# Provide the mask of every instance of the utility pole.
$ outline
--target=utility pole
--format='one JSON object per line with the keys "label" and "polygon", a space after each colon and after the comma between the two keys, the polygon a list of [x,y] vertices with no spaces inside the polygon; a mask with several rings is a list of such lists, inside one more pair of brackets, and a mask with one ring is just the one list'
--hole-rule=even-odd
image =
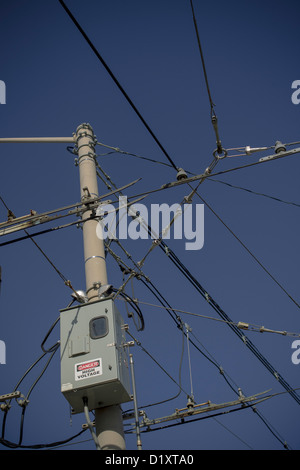
{"label": "utility pole", "polygon": [[[107,273],[103,239],[98,238],[96,231],[98,220],[91,220],[91,211],[87,211],[82,215],[83,229],[83,238],[85,267],[86,287],[86,293],[89,303],[99,299],[98,294],[99,286],[107,284]],[[95,138],[92,127],[88,124],[82,124],[76,129],[75,141],[77,146],[81,197],[82,203],[88,197],[98,197],[98,187],[95,160]],[[96,433],[101,450],[125,450],[125,443],[123,427],[123,420],[120,405],[114,405],[95,409],[95,417]]]}

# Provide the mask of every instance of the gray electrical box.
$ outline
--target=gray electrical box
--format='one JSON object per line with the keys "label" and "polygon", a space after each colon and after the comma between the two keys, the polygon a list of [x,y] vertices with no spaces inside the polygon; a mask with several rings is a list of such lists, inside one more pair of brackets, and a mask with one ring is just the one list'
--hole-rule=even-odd
{"label": "gray electrical box", "polygon": [[72,407],[75,414],[83,411],[83,398],[87,397],[89,410],[131,401],[129,371],[126,349],[123,345],[126,341],[123,319],[110,298],[94,302],[83,304],[60,311],[61,351],[61,391]]}

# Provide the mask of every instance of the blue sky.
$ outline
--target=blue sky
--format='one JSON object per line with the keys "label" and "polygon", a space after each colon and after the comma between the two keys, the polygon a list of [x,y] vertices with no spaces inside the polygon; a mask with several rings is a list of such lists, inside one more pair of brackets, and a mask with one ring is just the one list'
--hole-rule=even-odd
{"label": "blue sky", "polygon": [[[91,124],[99,142],[139,155],[168,163],[165,157],[67,15],[58,1],[14,0],[1,7],[1,58],[0,79],[6,83],[6,104],[0,107],[1,137],[70,136],[84,121]],[[189,1],[80,1],[70,0],[66,3],[177,166],[196,174],[201,174],[212,161],[216,143],[210,117],[210,109]],[[299,63],[297,59],[299,4],[293,1],[231,1],[201,2],[194,0],[194,6],[223,148],[274,146],[277,140],[287,143],[299,141],[299,106],[292,103],[292,81],[300,79]],[[185,250],[184,240],[166,240],[169,246],[193,275],[234,322],[242,321],[281,331],[300,333],[298,307],[266,273],[210,210],[205,206],[205,239],[203,248],[197,252]],[[2,283],[0,301],[1,328],[0,339],[6,343],[6,364],[0,365],[0,394],[11,392],[27,369],[41,354],[40,344],[49,328],[70,300],[70,291],[30,240],[1,247]],[[295,300],[299,303],[299,207],[207,180],[198,191],[219,216]],[[66,144],[1,144],[0,196],[17,216],[59,208],[80,201],[78,168]],[[283,449],[282,444],[251,409],[141,435],[144,449]],[[226,324],[181,313],[181,318],[189,325],[200,349],[210,354],[246,396],[269,390],[277,394],[285,390]],[[56,354],[33,392],[25,415],[23,445],[62,441],[80,431],[85,415],[74,415],[71,423],[68,403],[60,393],[60,354]],[[145,319],[145,330],[138,333],[121,300],[117,303],[133,334],[173,378],[178,381],[183,338],[165,310],[141,303],[158,304],[157,299],[136,279],[132,285]],[[300,205],[298,154],[279,160],[219,175],[215,179]],[[148,256],[143,269],[173,308],[217,318],[217,314],[159,248]],[[166,416],[187,405],[186,393],[182,392],[177,399],[158,406],[144,407],[176,395],[179,387],[136,345],[133,349],[139,406],[152,418]],[[128,197],[151,190],[176,179],[175,169],[121,154],[99,156],[99,164],[119,187],[141,177],[140,182],[128,190]],[[73,227],[35,238],[41,248],[76,289],[85,289],[82,232]],[[222,403],[237,397],[217,369],[196,348],[190,347],[192,382],[196,402]],[[300,407],[290,395],[284,393],[257,406],[276,435],[292,449],[300,449],[299,434]],[[246,332],[251,341],[293,388],[300,387],[299,366],[291,362],[293,337],[269,333]],[[145,203],[179,203],[191,190],[184,185],[146,197]],[[215,171],[219,172],[248,164],[274,152],[270,151],[220,160]],[[7,417],[5,439],[18,442],[21,409],[14,403]],[[139,261],[150,247],[150,240],[128,240],[124,245],[135,261]],[[117,263],[108,255],[107,264],[109,281],[117,288],[123,283]],[[64,449],[94,449],[94,444],[87,432]],[[186,340],[182,368],[182,389],[191,392]],[[24,379],[20,390],[25,394],[42,370],[47,358]],[[136,449],[135,434],[127,434],[127,449]],[[7,209],[0,205],[0,220],[6,221]],[[49,341],[58,341],[59,331],[56,326]],[[108,191],[99,180],[99,193]],[[1,242],[14,239],[16,235],[1,238]],[[203,203],[196,195],[192,204]],[[107,150],[97,145],[98,154]],[[129,284],[126,293],[134,295]]]}

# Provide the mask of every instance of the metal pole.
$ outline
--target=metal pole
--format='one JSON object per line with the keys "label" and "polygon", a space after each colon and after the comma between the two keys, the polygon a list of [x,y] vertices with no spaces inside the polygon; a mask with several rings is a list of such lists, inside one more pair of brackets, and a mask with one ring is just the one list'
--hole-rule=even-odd
{"label": "metal pole", "polygon": [[136,389],[135,382],[134,365],[133,356],[131,353],[129,354],[131,371],[132,383],[133,390],[134,404],[135,424],[137,440],[137,448],[138,450],[142,450],[142,444],[140,434],[139,417],[137,403]]}
{"label": "metal pole", "polygon": [[15,138],[0,138],[0,143],[74,143],[74,137],[22,137],[19,137]]}
{"label": "metal pole", "polygon": [[[86,283],[86,294],[89,302],[98,299],[98,292],[100,285],[107,285],[107,276],[105,254],[103,240],[99,239],[96,232],[97,224],[97,220],[85,220],[91,217],[91,211],[86,211],[83,215],[82,219],[83,223],[83,237]],[[76,131],[76,146],[77,146],[81,196],[82,201],[87,197],[98,197],[98,187],[94,151],[95,139],[92,127],[88,124],[81,124]],[[95,409],[95,415],[96,433],[101,450],[124,450],[125,448],[122,413],[119,405]]]}

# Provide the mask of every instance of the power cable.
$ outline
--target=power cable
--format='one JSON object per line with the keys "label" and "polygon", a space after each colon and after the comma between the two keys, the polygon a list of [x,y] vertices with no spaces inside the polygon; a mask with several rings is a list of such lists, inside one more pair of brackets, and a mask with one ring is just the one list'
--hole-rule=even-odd
{"label": "power cable", "polygon": [[[104,154],[106,155],[110,155],[114,153],[118,153],[129,156],[133,156],[133,157],[147,161],[158,164],[163,165],[169,167],[173,167],[173,165],[163,162],[147,157],[135,154],[135,153],[124,151],[117,147],[112,147],[104,144],[97,141],[96,143],[101,146],[103,146],[111,149],[114,151]],[[97,154],[96,157],[99,156]],[[101,157],[105,155],[99,155],[102,156]]]}
{"label": "power cable", "polygon": [[224,181],[218,180],[212,178],[208,178],[208,181],[216,182],[227,186],[231,188],[232,188],[244,191],[255,195],[260,196],[271,199],[275,201],[289,205],[294,205],[292,206],[300,207],[300,204],[288,201],[283,200],[277,197],[272,196],[267,194],[258,192],[251,190],[248,188],[240,187]]}
{"label": "power cable", "polygon": [[[181,329],[183,333],[183,337],[186,335],[182,327],[183,323],[181,319],[178,315],[173,316],[171,312],[176,313],[176,309],[173,309],[160,292],[154,285],[149,278],[139,275],[138,278],[151,292],[159,301],[164,309],[167,311],[174,321],[177,327]],[[232,380],[224,370],[222,366],[220,366],[214,358],[210,357],[202,350],[196,345],[194,341],[190,340],[195,349],[199,352],[212,364],[217,368],[221,375],[224,379],[233,392],[238,395],[238,388],[237,384]],[[271,431],[270,425],[267,425],[266,420],[258,410],[254,406],[252,411],[255,411],[257,415],[270,430]],[[281,442],[284,447],[286,447],[286,442],[280,437],[278,431],[276,438]],[[111,253],[121,267],[122,260],[118,257],[112,252]],[[197,337],[192,333],[193,336],[198,343],[201,344]],[[131,255],[128,254],[128,256],[133,262]],[[275,435],[275,429],[271,433]],[[229,382],[231,381],[235,386],[235,387]],[[129,273],[130,269],[128,268],[127,272]],[[135,267],[139,268],[135,263]],[[144,277],[147,282],[142,278]],[[146,406],[152,406],[151,404]],[[204,348],[202,344],[202,348]]]}
{"label": "power cable", "polygon": [[[25,238],[30,238],[36,247],[56,272],[63,281],[65,285],[71,289],[76,296],[77,294],[71,283],[56,266],[51,260],[45,252],[38,244],[33,238],[34,234],[32,235],[25,229],[22,230],[25,232],[26,236]],[[14,213],[10,210],[4,201],[2,197],[0,197],[1,202],[2,202],[5,207],[9,212],[14,219],[15,217]],[[64,228],[65,226],[61,226],[53,229],[48,229],[46,232],[59,229],[60,228]],[[0,246],[14,242],[14,239],[13,241],[7,242],[0,244]],[[70,223],[72,224],[67,224],[66,226],[73,225],[75,223]],[[24,240],[24,237],[20,238]]]}
{"label": "power cable", "polygon": [[200,199],[208,208],[218,219],[224,226],[234,237],[248,253],[258,264],[266,273],[278,286],[290,299],[298,308],[300,308],[300,304],[296,301],[282,285],[258,259],[240,239],[229,227],[221,218],[209,204],[204,199],[196,190],[196,193]]}
{"label": "power cable", "polygon": [[112,290],[122,297],[126,302],[127,303],[129,303],[133,309],[137,314],[140,320],[140,327],[137,328],[138,331],[143,331],[145,327],[144,317],[143,316],[142,312],[137,303],[137,301],[136,301],[129,296],[128,294],[118,290],[119,289],[113,288]]}
{"label": "power cable", "polygon": [[14,443],[10,441],[3,438],[0,438],[0,444],[1,444],[12,449],[18,449],[16,448],[37,450],[39,449],[55,447],[68,443],[79,436],[87,430],[87,428],[82,430],[76,434],[64,440],[58,441],[51,443],[39,444],[25,445]]}
{"label": "power cable", "polygon": [[[177,268],[188,280],[219,315],[223,319],[227,322],[229,326],[260,361],[279,382],[286,390],[291,390],[292,388],[259,351],[250,340],[241,331],[202,286],[196,278],[194,277],[180,260],[164,241],[165,240],[160,239],[158,245]],[[166,302],[162,305],[167,305],[168,309],[167,310],[169,314],[177,326],[177,327],[181,327],[182,322],[181,319],[174,311],[164,298],[161,298],[157,290],[156,290],[151,282],[146,282],[142,279],[140,280],[146,285],[148,289],[152,290],[153,295],[161,302]],[[297,393],[292,391],[290,393],[297,403],[300,404],[300,398]],[[152,230],[149,224],[147,224],[148,233],[151,234]]]}
{"label": "power cable", "polygon": [[97,450],[101,450],[98,439],[94,430],[93,425],[90,419],[89,414],[88,401],[87,397],[83,397],[84,412],[86,419],[88,427],[91,433],[91,435],[93,439]]}
{"label": "power cable", "polygon": [[[142,350],[145,354],[149,356],[152,361],[178,386],[179,390],[175,395],[169,398],[153,403],[139,406],[139,408],[147,408],[159,405],[164,404],[175,399],[183,392],[188,396],[188,393],[182,388],[181,377],[182,365],[183,361],[184,345],[184,334],[182,337],[182,345],[180,361],[179,368],[179,381],[178,383],[152,355],[149,351],[145,349],[141,342],[137,339],[128,331],[127,332],[135,342]],[[133,409],[123,411],[123,415],[134,410]]]}
{"label": "power cable", "polygon": [[[279,334],[285,336],[300,337],[299,333],[292,332],[288,332],[283,330],[277,330],[266,328],[265,327],[245,322],[238,321],[240,322],[233,322],[232,324],[236,325],[238,328],[255,332],[259,332],[260,334],[264,332],[274,333]],[[206,315],[201,314],[176,308],[177,309],[171,309],[179,313],[183,313],[189,315],[222,323],[227,324],[228,322],[220,318],[213,317]],[[165,308],[165,307],[151,303],[139,300],[139,303],[145,305],[158,308]]]}
{"label": "power cable", "polygon": [[[6,246],[12,244],[29,239],[30,238],[33,242],[33,238],[42,235],[56,231],[76,225],[78,226],[81,222],[76,221],[74,222],[59,226],[33,233],[28,233],[30,232],[26,231],[27,235],[20,237],[0,243],[0,247]],[[90,220],[95,217],[92,217],[88,219],[85,219],[85,221]]]}
{"label": "power cable", "polygon": [[[220,156],[223,153],[224,149],[223,149],[219,135],[218,126],[218,120],[216,115],[214,109],[215,104],[213,102],[209,85],[208,80],[204,57],[202,48],[196,19],[192,0],[190,0],[190,3],[195,30],[197,38],[198,45],[204,74],[206,86],[210,104],[211,112],[211,120],[216,136],[217,152]],[[227,153],[225,150],[225,157]]]}
{"label": "power cable", "polygon": [[[243,333],[241,331],[224,311],[208,293],[195,277],[189,271],[171,249],[168,246],[168,257],[172,262],[202,296],[219,315],[222,318],[228,322],[228,325],[234,332],[266,368],[290,394],[299,405],[300,403],[300,396],[295,392],[293,390],[285,380],[259,351],[247,336]],[[166,245],[163,241],[160,245],[162,250],[166,253]]]}
{"label": "power cable", "polygon": [[102,57],[97,49],[87,35],[74,16],[65,4],[63,0],[59,0],[59,2],[82,35],[96,56],[115,83],[131,107],[137,115],[150,134],[164,154],[174,169],[178,172],[178,169],[174,162],[160,142],[137,108],[122,86],[113,73]]}
{"label": "power cable", "polygon": [[[207,178],[208,181],[211,181],[228,186],[228,187],[241,190],[255,195],[264,197],[279,202],[289,205],[292,205],[300,208],[300,204],[289,201],[283,200],[280,198],[263,193],[257,192],[253,190],[239,186],[223,181],[212,178],[210,174]],[[104,155],[110,155],[114,153],[119,153],[123,155],[128,155],[148,161],[152,163],[163,165],[169,167],[173,167],[170,164],[163,162],[147,157],[139,155],[119,149],[118,147],[112,147],[99,142],[96,144],[106,147],[110,148],[115,150],[113,152],[109,152]],[[196,174],[188,170],[185,170],[188,175],[196,176]],[[299,144],[300,142],[296,142],[289,144],[284,144],[285,146]],[[268,149],[274,148],[274,145],[269,147],[265,147]],[[227,153],[230,150],[237,150],[236,149],[226,149]],[[108,190],[112,188],[108,186]],[[227,157],[231,157],[229,154]],[[95,157],[100,156],[99,154]]]}
{"label": "power cable", "polygon": [[[140,431],[141,433],[157,431],[159,430],[166,429],[186,424],[211,418],[215,418],[216,416],[220,416],[229,414],[237,411],[241,411],[253,407],[253,405],[249,404],[243,404],[241,407],[228,410],[222,412],[214,413],[215,414],[200,417],[187,420],[182,420],[179,422],[171,424],[165,425],[160,426],[152,429],[148,427],[146,430],[142,430]],[[287,448],[287,446],[285,442],[283,447]],[[127,433],[132,432],[130,431],[124,432]]]}
{"label": "power cable", "polygon": [[[58,349],[59,349],[60,343],[58,340],[54,345],[47,349],[44,348],[45,343],[51,333],[58,322],[60,318],[58,318],[52,325],[46,334],[41,344],[41,348],[43,352],[40,356],[26,371],[21,378],[17,383],[13,391],[15,392],[19,387],[25,378],[32,370],[49,352],[50,356],[39,375],[30,387],[26,395],[19,404],[22,408],[20,427],[20,431],[19,440],[18,444],[14,444],[8,445],[9,442],[4,439],[7,414],[10,408],[11,398],[8,402],[6,407],[4,411],[4,416],[2,424],[2,435],[0,440],[0,444],[7,445],[13,447],[22,447],[21,445],[23,438],[23,431],[25,412],[27,408],[29,401],[29,397],[37,384],[45,372]],[[67,308],[71,306],[75,300],[75,298],[69,303]]]}

